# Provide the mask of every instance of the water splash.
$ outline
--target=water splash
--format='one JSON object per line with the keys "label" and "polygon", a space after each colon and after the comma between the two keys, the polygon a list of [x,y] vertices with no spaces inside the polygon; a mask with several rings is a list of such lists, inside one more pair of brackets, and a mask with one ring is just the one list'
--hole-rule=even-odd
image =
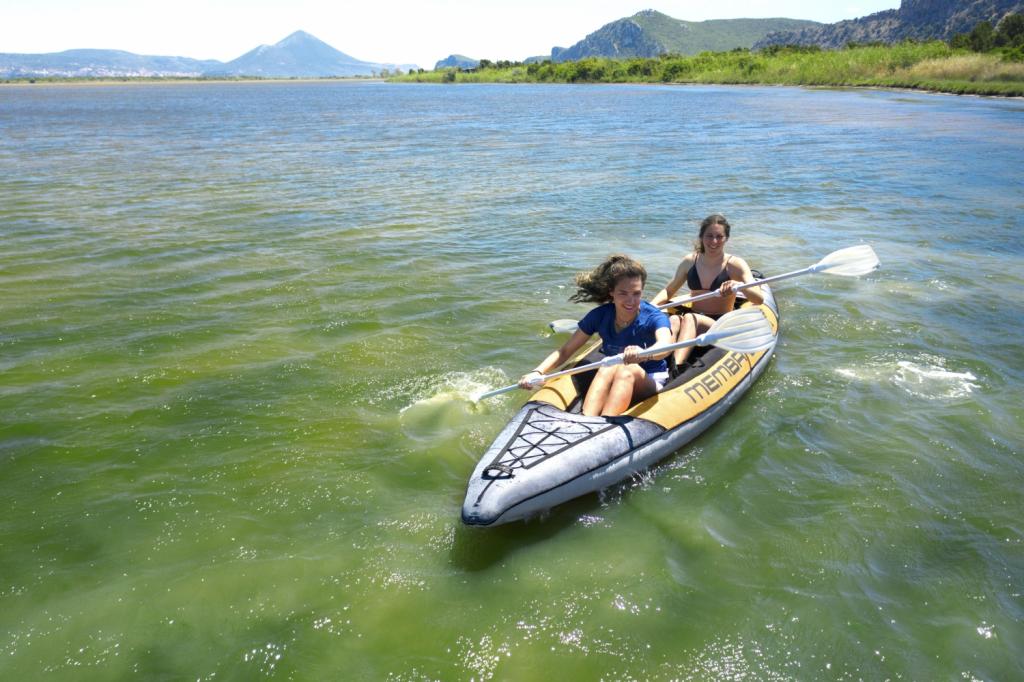
{"label": "water splash", "polygon": [[956,372],[946,368],[944,358],[933,356],[922,356],[909,360],[893,360],[871,363],[851,368],[836,368],[834,371],[841,376],[857,381],[888,381],[914,397],[929,400],[953,400],[969,397],[972,392],[980,388],[977,377],[970,372]]}
{"label": "water splash", "polygon": [[399,410],[402,414],[426,405],[440,405],[451,402],[461,402],[475,404],[477,396],[501,384],[511,383],[504,372],[495,368],[482,368],[469,372],[453,372],[437,377],[424,377],[419,379],[419,385],[412,390],[413,402]]}
{"label": "water splash", "polygon": [[928,399],[956,399],[968,397],[979,385],[974,382],[978,379],[971,372],[954,372],[937,365],[923,364],[907,361],[897,362],[898,369],[893,377],[893,382],[912,395]]}
{"label": "water splash", "polygon": [[413,401],[398,412],[403,431],[412,438],[433,440],[459,434],[476,421],[479,415],[488,411],[488,403],[476,401],[475,397],[501,383],[510,383],[502,370],[491,368],[483,368],[470,372],[455,372],[431,379],[422,380],[419,389],[413,392]]}
{"label": "water splash", "polygon": [[978,635],[985,639],[991,639],[996,636],[994,631],[996,626],[984,622],[975,629]]}

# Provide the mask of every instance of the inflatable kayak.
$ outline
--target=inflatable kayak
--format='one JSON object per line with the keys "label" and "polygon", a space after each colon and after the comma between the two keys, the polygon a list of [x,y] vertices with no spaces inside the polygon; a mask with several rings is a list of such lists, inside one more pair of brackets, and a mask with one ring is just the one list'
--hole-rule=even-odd
{"label": "inflatable kayak", "polygon": [[[739,400],[766,369],[779,337],[778,309],[768,285],[761,286],[765,301],[759,306],[772,327],[773,340],[768,348],[752,354],[710,346],[694,348],[678,375],[671,379],[662,391],[616,417],[588,417],[581,414],[582,401],[594,372],[554,378],[534,393],[484,453],[471,476],[461,514],[464,523],[473,526],[492,526],[523,519],[585,494],[601,490],[646,469],[690,442],[724,415]],[[581,362],[587,362],[602,356],[593,353]],[[746,308],[753,304],[737,299]]]}

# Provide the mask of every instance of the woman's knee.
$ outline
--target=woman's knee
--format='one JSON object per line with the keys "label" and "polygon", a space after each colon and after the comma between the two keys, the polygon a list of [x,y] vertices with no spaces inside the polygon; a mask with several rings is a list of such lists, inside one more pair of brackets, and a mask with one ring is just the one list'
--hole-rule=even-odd
{"label": "woman's knee", "polygon": [[690,312],[683,315],[680,321],[680,334],[692,333],[697,327],[697,319],[694,313]]}
{"label": "woman's knee", "polygon": [[620,365],[617,366],[614,378],[615,383],[625,382],[632,383],[634,382],[635,375],[633,369],[627,365]]}
{"label": "woman's knee", "polygon": [[647,376],[645,370],[639,365],[622,365],[616,377],[616,383],[624,387],[628,387],[631,389],[641,386]]}
{"label": "woman's knee", "polygon": [[616,377],[620,366],[612,366],[610,367],[602,367],[597,370],[593,382],[596,383],[607,384],[612,382]]}

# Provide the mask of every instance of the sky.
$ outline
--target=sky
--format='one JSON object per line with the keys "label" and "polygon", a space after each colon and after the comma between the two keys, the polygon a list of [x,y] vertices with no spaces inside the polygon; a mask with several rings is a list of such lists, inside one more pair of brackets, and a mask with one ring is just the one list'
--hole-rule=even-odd
{"label": "sky", "polygon": [[568,47],[608,23],[650,8],[688,22],[714,19],[782,17],[832,23],[899,7],[899,0],[521,0],[197,0],[4,0],[0,4],[0,53],[47,53],[79,48],[119,49],[139,54],[173,56],[229,61],[260,45],[276,43],[297,30],[304,30],[352,57],[370,62],[418,65],[426,69],[453,53],[480,59],[519,61],[532,56],[549,55],[553,46]]}

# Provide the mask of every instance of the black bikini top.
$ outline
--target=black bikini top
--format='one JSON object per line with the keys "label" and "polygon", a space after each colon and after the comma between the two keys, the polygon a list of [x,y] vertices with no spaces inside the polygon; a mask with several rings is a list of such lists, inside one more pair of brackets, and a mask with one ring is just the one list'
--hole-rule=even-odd
{"label": "black bikini top", "polygon": [[695,258],[694,263],[689,270],[687,276],[687,285],[691,291],[698,290],[717,290],[722,284],[730,279],[727,266],[731,259],[731,255],[726,261],[721,272],[716,275],[709,287],[704,287],[701,282],[699,274],[697,271],[697,259]]}

